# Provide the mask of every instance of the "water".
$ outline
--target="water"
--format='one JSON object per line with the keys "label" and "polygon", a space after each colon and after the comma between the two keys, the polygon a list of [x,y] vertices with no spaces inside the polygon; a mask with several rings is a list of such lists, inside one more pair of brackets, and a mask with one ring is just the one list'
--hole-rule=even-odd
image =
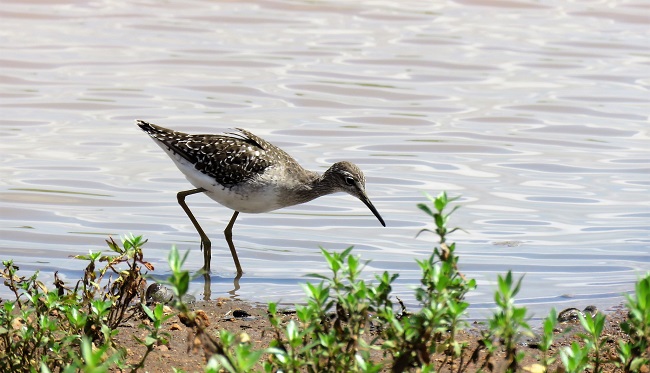
{"label": "water", "polygon": [[[362,203],[346,195],[334,195],[273,213],[239,216],[233,235],[245,273],[238,290],[233,292],[234,265],[221,234],[232,213],[203,196],[188,197],[188,202],[213,241],[212,297],[233,296],[252,301],[300,302],[306,273],[327,271],[318,246],[337,251],[355,244],[355,253],[372,262],[366,267],[367,277],[385,270],[401,274],[394,293],[415,308],[411,290],[420,276],[415,260],[429,255],[434,237],[414,234],[431,223],[414,205],[425,200],[421,192],[463,195],[453,223],[467,230],[452,236],[458,244],[462,272],[478,281],[479,287],[469,298],[475,318],[489,315],[496,276],[510,269],[526,278],[519,299],[540,318],[548,309],[596,304],[601,310],[621,302],[637,278],[650,269],[650,153],[648,124],[650,45],[650,5],[643,1],[599,1],[583,2],[512,0],[309,2],[296,1],[192,2],[37,1],[9,0],[0,12],[0,155],[0,247],[2,259],[13,258],[26,273],[39,269],[47,282],[56,270],[70,281],[81,276],[81,264],[69,257],[104,248],[103,239],[131,232],[147,236],[146,255],[161,276],[166,274],[166,257],[171,244],[192,252],[186,268],[198,269],[203,265],[196,232],[176,202],[175,192],[191,188],[164,153],[132,123],[138,118],[188,132],[214,133],[242,126],[284,148],[308,168],[322,171],[335,161],[346,159],[359,164],[366,174],[368,194],[389,225],[383,229]],[[202,297],[203,282],[196,280],[191,291]]]}

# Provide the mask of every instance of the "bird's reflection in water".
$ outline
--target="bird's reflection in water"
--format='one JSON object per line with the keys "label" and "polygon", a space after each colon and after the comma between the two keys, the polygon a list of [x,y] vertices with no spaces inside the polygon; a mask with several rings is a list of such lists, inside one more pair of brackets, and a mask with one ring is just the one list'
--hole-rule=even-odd
{"label": "bird's reflection in water", "polygon": [[[207,301],[211,300],[211,286],[212,280],[209,272],[203,272],[204,286],[204,292],[203,290],[204,296],[202,300]],[[238,296],[236,292],[240,289],[239,281],[243,274],[239,273],[233,278],[233,289],[227,292],[231,295],[232,299],[233,298]]]}

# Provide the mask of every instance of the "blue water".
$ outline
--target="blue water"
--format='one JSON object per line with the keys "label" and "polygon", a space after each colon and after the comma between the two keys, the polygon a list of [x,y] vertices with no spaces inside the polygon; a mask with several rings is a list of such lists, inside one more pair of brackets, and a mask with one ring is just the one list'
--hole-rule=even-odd
{"label": "blue water", "polygon": [[[415,234],[432,223],[414,205],[425,201],[422,191],[463,197],[451,223],[466,230],[455,234],[462,271],[480,285],[470,296],[472,317],[489,315],[496,276],[510,269],[526,278],[519,298],[540,318],[549,309],[597,304],[601,310],[621,302],[638,277],[650,270],[650,147],[648,125],[649,5],[643,2],[572,3],[534,0],[421,2],[253,1],[241,2],[49,2],[5,1],[0,12],[0,155],[0,257],[13,258],[26,273],[39,270],[47,283],[57,270],[70,282],[82,275],[82,265],[69,256],[102,249],[107,235],[144,234],[149,240],[144,252],[160,276],[166,275],[166,256],[172,244],[192,253],[185,266],[196,271],[203,265],[196,232],[176,202],[176,192],[191,188],[164,153],[132,123],[139,118],[187,132],[214,133],[242,126],[283,148],[309,169],[323,171],[333,162],[345,159],[355,162],[365,171],[369,196],[388,224],[384,229],[360,202],[344,194],[324,197],[307,204],[260,215],[240,215],[233,234],[245,273],[234,293],[234,265],[221,234],[232,213],[203,196],[188,197],[188,202],[213,241],[211,298],[230,295],[255,302],[299,302],[306,273],[328,273],[318,246],[337,251],[354,244],[356,253],[368,261],[367,279],[384,270],[401,274],[394,293],[415,308],[411,288],[418,284],[419,272],[415,260],[429,256],[435,237]],[[203,282],[196,279],[191,291],[203,297]]]}

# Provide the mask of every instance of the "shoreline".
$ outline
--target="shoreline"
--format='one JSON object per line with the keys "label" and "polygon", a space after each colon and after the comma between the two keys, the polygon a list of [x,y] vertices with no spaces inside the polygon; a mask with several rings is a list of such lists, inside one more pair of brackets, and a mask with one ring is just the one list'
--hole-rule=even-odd
{"label": "shoreline", "polygon": [[[197,301],[189,306],[195,311],[202,310],[209,323],[206,332],[216,336],[223,328],[253,344],[254,348],[261,349],[266,348],[274,337],[267,316],[267,309],[258,303],[226,298],[219,298],[211,301]],[[144,371],[169,371],[170,366],[189,372],[202,371],[207,362],[202,343],[194,338],[192,330],[184,325],[176,315],[164,323],[163,330],[170,333],[169,344],[157,346],[151,353],[144,367]],[[605,328],[603,334],[605,356],[614,356],[616,346],[619,340],[626,340],[627,336],[621,330],[620,323],[627,318],[627,310],[623,304],[603,311],[606,317]],[[140,320],[134,320],[128,325],[119,327],[120,332],[116,340],[120,346],[127,349],[130,363],[134,361],[145,351],[144,347],[136,342],[134,337],[142,338],[146,335],[146,331],[136,327]],[[579,322],[558,323],[555,341],[549,351],[554,352],[580,339],[578,334],[584,331]],[[481,331],[485,329],[478,320],[468,321],[468,327],[458,333],[456,339],[461,342],[466,342],[469,346],[464,353],[467,362],[480,343]],[[526,356],[521,364],[524,368],[538,363],[539,350],[535,346],[534,339],[521,340],[519,348]],[[505,370],[506,363],[504,353],[498,353],[492,358],[496,372]],[[283,324],[297,317],[295,311],[281,309]],[[603,372],[611,372],[616,369],[612,363],[604,366]],[[561,364],[559,357],[548,371],[555,371]],[[385,359],[379,350],[373,354],[373,359]],[[466,371],[474,371],[480,367],[469,365]],[[449,371],[450,366],[444,366],[441,371]],[[442,363],[443,355],[435,357]],[[371,328],[368,328],[368,335],[372,334]],[[532,328],[537,332],[539,328]]]}

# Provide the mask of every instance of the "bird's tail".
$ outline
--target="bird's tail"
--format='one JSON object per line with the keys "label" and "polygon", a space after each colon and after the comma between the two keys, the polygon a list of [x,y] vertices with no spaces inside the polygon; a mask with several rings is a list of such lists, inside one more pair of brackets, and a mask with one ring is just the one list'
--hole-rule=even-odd
{"label": "bird's tail", "polygon": [[162,133],[166,132],[163,128],[142,120],[136,120],[136,124],[145,132],[150,135]]}

